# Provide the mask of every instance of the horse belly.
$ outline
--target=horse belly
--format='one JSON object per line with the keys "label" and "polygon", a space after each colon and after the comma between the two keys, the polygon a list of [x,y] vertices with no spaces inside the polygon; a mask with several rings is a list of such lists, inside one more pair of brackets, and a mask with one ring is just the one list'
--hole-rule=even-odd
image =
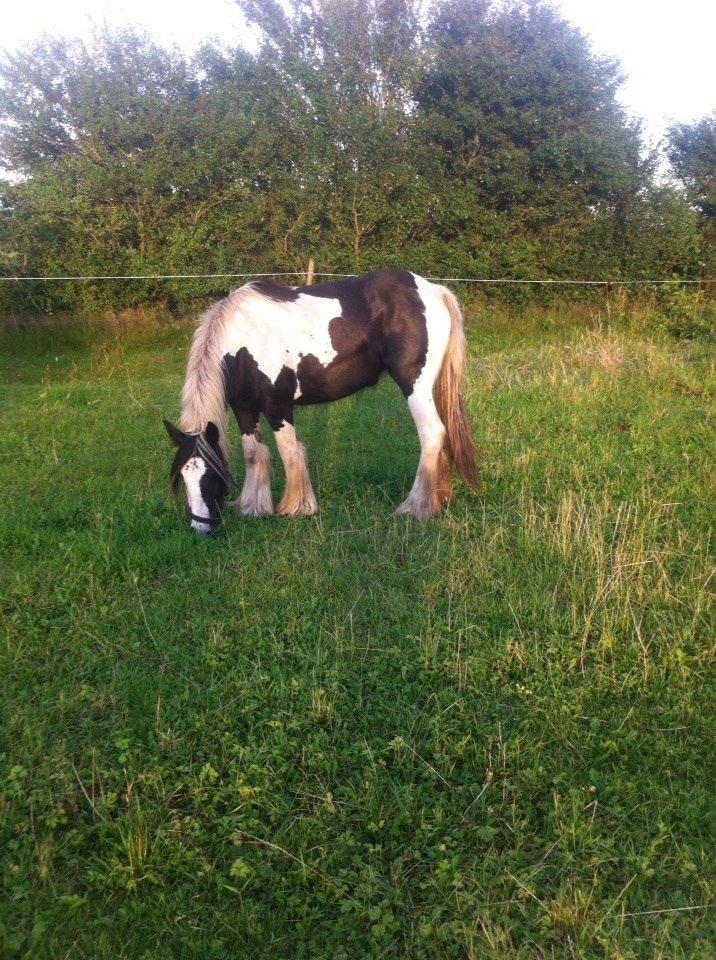
{"label": "horse belly", "polygon": [[324,365],[312,354],[303,355],[297,367],[298,390],[295,401],[296,405],[308,405],[333,401],[347,396],[378,382],[384,366],[367,345],[363,349],[344,355],[339,355],[329,363]]}

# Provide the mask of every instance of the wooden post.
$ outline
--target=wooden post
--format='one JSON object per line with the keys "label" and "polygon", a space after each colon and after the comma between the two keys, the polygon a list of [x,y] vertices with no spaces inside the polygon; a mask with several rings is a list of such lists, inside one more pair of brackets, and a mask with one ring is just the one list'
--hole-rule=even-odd
{"label": "wooden post", "polygon": [[306,276],[306,285],[311,285],[313,281],[315,267],[315,263],[313,258],[309,258],[308,270]]}

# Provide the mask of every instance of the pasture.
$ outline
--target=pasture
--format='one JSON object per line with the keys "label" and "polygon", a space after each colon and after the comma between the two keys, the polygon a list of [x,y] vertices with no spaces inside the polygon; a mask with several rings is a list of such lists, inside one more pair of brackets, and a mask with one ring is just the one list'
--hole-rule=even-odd
{"label": "pasture", "polygon": [[[419,449],[407,408],[392,381],[338,403],[297,412],[321,512],[316,518],[247,520],[231,515],[215,540],[194,537],[167,493],[170,450],[160,421],[177,413],[190,326],[117,333],[51,329],[5,334],[0,345],[0,487],[3,731],[0,749],[0,847],[5,888],[0,915],[3,956],[37,958],[347,958],[707,958],[714,947],[712,914],[713,702],[709,688],[713,426],[713,355],[706,343],[681,342],[567,307],[522,319],[472,307],[465,310],[471,357],[466,401],[482,455],[482,491],[460,486],[443,519],[420,522],[391,514],[411,485]],[[275,496],[283,478],[274,449]]]}

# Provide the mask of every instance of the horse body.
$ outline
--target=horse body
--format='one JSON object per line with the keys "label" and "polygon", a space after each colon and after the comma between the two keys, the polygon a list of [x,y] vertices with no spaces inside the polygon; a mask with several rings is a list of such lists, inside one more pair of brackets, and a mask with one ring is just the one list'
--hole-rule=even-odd
{"label": "horse body", "polygon": [[[414,487],[398,511],[421,516],[436,514],[451,492],[446,445],[460,474],[470,483],[475,483],[474,448],[462,410],[460,384],[464,362],[464,337],[459,307],[451,292],[405,270],[385,269],[358,277],[306,287],[289,287],[264,281],[248,283],[209,310],[202,318],[192,343],[183,395],[181,438],[202,437],[208,460],[184,441],[184,452],[175,457],[174,474],[181,473],[187,488],[188,509],[193,513],[192,526],[200,532],[210,532],[215,517],[201,494],[202,469],[216,472],[226,460],[226,407],[233,409],[241,431],[247,473],[237,507],[243,514],[255,516],[273,513],[269,481],[269,452],[261,438],[258,418],[263,414],[274,432],[286,473],[286,489],[276,511],[283,514],[312,514],[318,509],[306,465],[305,451],[294,433],[294,407],[333,401],[377,383],[384,370],[395,380],[407,401],[421,440],[421,456]],[[207,424],[216,424],[215,455],[206,450]]]}

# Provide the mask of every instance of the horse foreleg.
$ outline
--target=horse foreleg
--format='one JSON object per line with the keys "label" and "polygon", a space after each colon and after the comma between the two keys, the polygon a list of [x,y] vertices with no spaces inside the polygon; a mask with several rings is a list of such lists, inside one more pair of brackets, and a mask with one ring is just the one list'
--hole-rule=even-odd
{"label": "horse foreleg", "polygon": [[272,515],[274,511],[270,485],[270,452],[268,448],[261,440],[258,430],[253,435],[241,437],[246,465],[246,474],[244,483],[238,503],[240,512],[244,515],[254,517]]}
{"label": "horse foreleg", "polygon": [[298,441],[293,424],[285,420],[275,432],[276,443],[285,469],[286,481],[284,492],[276,512],[283,515],[314,515],[318,509],[307,466],[305,447]]}
{"label": "horse foreleg", "polygon": [[240,495],[234,506],[245,516],[254,517],[272,515],[274,511],[270,485],[270,450],[263,442],[258,424],[258,415],[247,411],[238,411],[237,418],[242,434],[242,444],[246,469],[244,484]]}

